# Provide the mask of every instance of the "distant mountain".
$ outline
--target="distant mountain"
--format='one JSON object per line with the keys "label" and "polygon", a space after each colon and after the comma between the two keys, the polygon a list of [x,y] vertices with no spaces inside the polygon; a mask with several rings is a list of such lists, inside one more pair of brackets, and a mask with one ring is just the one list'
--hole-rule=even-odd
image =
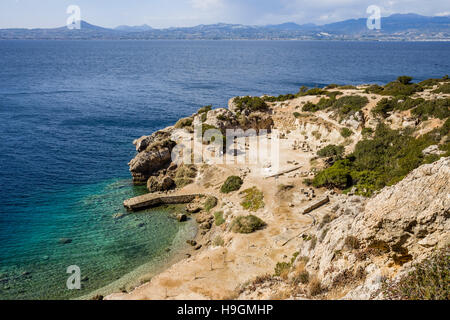
{"label": "distant mountain", "polygon": [[151,27],[146,24],[138,26],[132,26],[122,25],[115,28],[115,30],[129,32],[140,32],[152,30],[153,28]]}
{"label": "distant mountain", "polygon": [[413,14],[395,14],[381,19],[381,30],[369,30],[366,24],[367,18],[352,19],[324,25],[304,24],[300,25],[293,22],[274,25],[254,26],[220,23],[209,25],[201,25],[190,27],[155,29],[147,25],[135,26],[120,26],[114,29],[99,27],[81,20],[81,30],[70,30],[66,27],[47,29],[0,29],[0,39],[110,39],[114,40],[127,39],[153,40],[162,39],[202,39],[217,40],[248,39],[261,40],[282,39],[313,40],[320,39],[343,40],[440,40],[450,41],[450,16],[440,16],[430,17]]}

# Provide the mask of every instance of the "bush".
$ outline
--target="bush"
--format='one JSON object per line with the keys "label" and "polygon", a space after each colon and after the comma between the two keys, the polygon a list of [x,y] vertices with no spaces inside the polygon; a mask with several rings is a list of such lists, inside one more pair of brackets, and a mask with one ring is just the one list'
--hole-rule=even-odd
{"label": "bush", "polygon": [[236,104],[237,110],[237,111],[242,113],[242,112],[246,111],[250,112],[259,111],[263,111],[268,109],[268,105],[266,103],[262,98],[258,97],[253,97],[248,96],[244,97],[237,97],[232,101]]}
{"label": "bush", "polygon": [[382,290],[384,295],[387,299],[404,300],[450,300],[450,290],[449,286],[450,282],[450,247],[437,252],[429,259],[415,265],[413,270],[407,275],[402,277],[398,282],[389,284],[384,284]]}
{"label": "bush", "polygon": [[242,207],[250,211],[256,211],[264,207],[264,200],[263,202],[264,197],[263,193],[255,187],[253,187],[240,192],[244,195],[244,199],[241,203]]}
{"label": "bush", "polygon": [[351,165],[350,161],[346,159],[337,161],[331,167],[321,171],[314,178],[312,183],[314,187],[324,187],[344,189],[351,185]]}
{"label": "bush", "polygon": [[[314,187],[324,187],[346,189],[354,186],[358,195],[370,196],[376,190],[380,189],[387,185],[391,185],[396,183],[402,179],[410,172],[422,164],[437,160],[438,156],[432,158],[423,156],[422,152],[425,148],[433,144],[437,144],[441,141],[448,129],[445,129],[446,125],[450,128],[450,123],[446,121],[443,127],[436,129],[425,135],[415,138],[407,131],[401,131],[393,130],[383,124],[379,124],[372,138],[366,138],[358,142],[353,153],[349,155],[346,159],[336,161],[332,166],[317,173],[313,181]],[[439,147],[445,150],[450,147],[448,142]]]}
{"label": "bush", "polygon": [[206,106],[205,106],[201,108],[196,112],[199,114],[206,113],[211,110],[212,110],[212,105],[208,105]]}
{"label": "bush", "polygon": [[231,230],[236,233],[251,233],[264,227],[266,224],[264,221],[257,217],[253,215],[250,215],[246,216],[240,216],[234,219],[231,225]]}
{"label": "bush", "polygon": [[300,272],[299,272],[293,280],[293,284],[295,285],[302,284],[308,284],[310,276],[308,272],[309,271],[304,270]]}
{"label": "bush", "polygon": [[175,123],[175,128],[179,129],[187,127],[191,127],[193,122],[193,119],[189,117],[187,118],[185,118],[178,120],[176,124]]}
{"label": "bush", "polygon": [[353,113],[360,110],[366,106],[369,102],[367,98],[368,97],[358,96],[360,95],[356,95],[352,96],[344,96],[336,100],[337,101],[333,104],[333,108],[339,109],[339,113],[344,114]]}
{"label": "bush", "polygon": [[409,83],[412,81],[412,77],[408,76],[399,76],[397,79],[397,81],[405,85],[411,84]]}
{"label": "bush", "polygon": [[318,151],[317,154],[320,157],[332,157],[336,159],[337,159],[341,158],[344,152],[344,147],[331,144],[332,145],[328,145]]}
{"label": "bush", "polygon": [[435,93],[441,93],[450,94],[450,83],[445,83],[443,84],[439,87],[436,89],[432,91]]}
{"label": "bush", "polygon": [[217,247],[222,246],[223,248],[224,244],[224,241],[222,237],[218,236],[216,236],[213,241],[213,245]]}
{"label": "bush", "polygon": [[221,188],[221,192],[224,193],[228,193],[239,190],[243,183],[243,181],[240,177],[236,176],[229,176],[224,183]]}
{"label": "bush", "polygon": [[425,120],[429,117],[435,117],[440,119],[444,119],[450,117],[450,97],[445,99],[440,99],[430,100],[424,101],[416,106],[411,112],[414,115],[418,117],[423,120]]}
{"label": "bush", "polygon": [[217,206],[218,201],[216,197],[212,196],[208,196],[206,200],[204,205],[204,209],[208,212],[213,208]]}
{"label": "bush", "polygon": [[225,221],[225,220],[223,216],[223,212],[221,211],[217,211],[219,212],[215,212],[214,215],[215,221],[215,225],[218,226],[222,225]]}
{"label": "bush", "polygon": [[195,166],[193,165],[186,165],[184,164],[180,166],[177,169],[174,180],[177,187],[181,188],[192,183],[197,174],[197,170]]}
{"label": "bush", "polygon": [[293,99],[295,98],[295,95],[291,94],[286,94],[284,95],[279,95],[278,97],[270,96],[266,96],[262,99],[265,101],[270,102],[280,102]]}
{"label": "bush", "polygon": [[316,296],[322,293],[324,290],[322,286],[321,281],[316,277],[314,277],[310,280],[309,285],[309,295],[312,296]]}
{"label": "bush", "polygon": [[380,115],[385,118],[387,117],[388,113],[389,112],[393,111],[396,107],[396,101],[392,100],[394,99],[382,98],[372,110],[372,113],[376,115]]}
{"label": "bush", "polygon": [[285,277],[289,272],[291,268],[291,264],[286,262],[278,262],[275,267],[274,275],[276,276],[280,276]]}

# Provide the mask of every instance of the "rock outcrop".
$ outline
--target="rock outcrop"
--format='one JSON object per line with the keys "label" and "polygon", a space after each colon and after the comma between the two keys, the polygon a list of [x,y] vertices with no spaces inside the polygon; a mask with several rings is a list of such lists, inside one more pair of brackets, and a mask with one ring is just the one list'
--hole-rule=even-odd
{"label": "rock outcrop", "polygon": [[134,141],[137,151],[139,152],[134,159],[129,162],[130,171],[132,175],[134,184],[145,184],[151,175],[170,164],[171,160],[171,154],[172,150],[175,145],[174,141],[170,140],[170,130],[165,131],[158,131],[151,135],[142,137]]}
{"label": "rock outcrop", "polygon": [[346,298],[370,299],[376,296],[383,279],[394,278],[399,270],[410,268],[412,264],[429,257],[435,249],[449,244],[450,215],[450,158],[443,158],[435,163],[424,165],[411,172],[408,176],[396,185],[384,188],[379,194],[370,199],[358,196],[335,195],[331,205],[331,213],[317,218],[318,223],[305,236],[309,240],[300,250],[300,258],[308,257],[307,270],[321,277],[322,285],[331,290],[336,290],[340,287],[354,287],[347,293]]}

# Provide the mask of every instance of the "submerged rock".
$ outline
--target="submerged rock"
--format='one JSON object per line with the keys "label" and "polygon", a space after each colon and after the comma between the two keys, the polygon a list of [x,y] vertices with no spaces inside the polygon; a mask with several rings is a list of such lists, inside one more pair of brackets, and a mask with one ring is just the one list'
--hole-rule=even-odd
{"label": "submerged rock", "polygon": [[72,242],[72,239],[68,238],[61,238],[57,241],[61,244],[68,244]]}

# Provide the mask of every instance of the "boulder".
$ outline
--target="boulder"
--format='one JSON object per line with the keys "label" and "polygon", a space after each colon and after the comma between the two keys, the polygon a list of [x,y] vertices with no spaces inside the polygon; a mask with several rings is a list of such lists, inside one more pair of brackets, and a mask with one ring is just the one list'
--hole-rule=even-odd
{"label": "boulder", "polygon": [[177,215],[177,219],[179,222],[183,222],[187,220],[187,216],[184,214],[179,214]]}
{"label": "boulder", "polygon": [[149,177],[153,174],[170,164],[171,160],[171,153],[173,148],[176,144],[174,141],[170,140],[170,133],[165,131],[159,131],[150,136],[140,138],[134,141],[134,142],[139,153],[128,164],[135,184],[142,184],[146,183]]}
{"label": "boulder", "polygon": [[167,191],[175,188],[176,187],[175,183],[173,179],[167,176],[162,176],[158,177],[152,176],[147,180],[147,189],[152,193],[156,192]]}

